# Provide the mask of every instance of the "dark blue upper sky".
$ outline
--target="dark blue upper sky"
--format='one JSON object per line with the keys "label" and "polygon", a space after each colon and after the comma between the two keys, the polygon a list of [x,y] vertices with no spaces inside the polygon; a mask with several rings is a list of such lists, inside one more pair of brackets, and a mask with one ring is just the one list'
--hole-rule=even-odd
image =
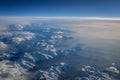
{"label": "dark blue upper sky", "polygon": [[0,0],[0,16],[78,16],[82,17],[86,16],[91,17],[91,16],[100,17],[120,17],[120,0]]}

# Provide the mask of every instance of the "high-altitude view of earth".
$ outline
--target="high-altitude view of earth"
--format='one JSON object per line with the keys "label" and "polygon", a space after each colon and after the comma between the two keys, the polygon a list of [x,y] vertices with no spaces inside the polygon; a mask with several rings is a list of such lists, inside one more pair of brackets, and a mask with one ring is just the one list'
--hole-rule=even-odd
{"label": "high-altitude view of earth", "polygon": [[97,18],[92,19],[84,18],[85,19],[79,18],[61,18],[53,17],[55,18],[41,17],[1,17],[0,20],[0,80],[120,80],[120,20],[104,19],[95,19]]}

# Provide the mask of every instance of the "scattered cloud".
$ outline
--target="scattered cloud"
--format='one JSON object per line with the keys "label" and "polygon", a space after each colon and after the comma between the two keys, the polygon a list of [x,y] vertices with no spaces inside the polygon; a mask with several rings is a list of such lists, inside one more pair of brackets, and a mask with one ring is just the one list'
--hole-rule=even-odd
{"label": "scattered cloud", "polygon": [[5,43],[0,41],[0,49],[6,49],[7,48],[7,44],[5,44]]}

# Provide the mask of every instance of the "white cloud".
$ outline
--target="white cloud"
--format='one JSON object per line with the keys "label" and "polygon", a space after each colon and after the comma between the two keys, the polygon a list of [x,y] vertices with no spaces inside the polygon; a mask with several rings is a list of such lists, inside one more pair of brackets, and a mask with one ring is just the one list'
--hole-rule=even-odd
{"label": "white cloud", "polygon": [[15,32],[14,34],[17,36],[12,38],[13,42],[18,43],[20,43],[27,40],[30,40],[35,37],[35,34],[30,32]]}
{"label": "white cloud", "polygon": [[115,73],[120,73],[119,71],[116,67],[112,66],[109,67],[105,69],[107,70]]}
{"label": "white cloud", "polygon": [[63,62],[59,63],[63,66],[66,64]]}
{"label": "white cloud", "polygon": [[34,62],[36,62],[36,61],[32,55],[31,54],[26,52],[24,56],[24,57],[28,57],[30,59]]}
{"label": "white cloud", "polygon": [[21,24],[17,25],[18,30],[21,30],[25,27]]}
{"label": "white cloud", "polygon": [[22,60],[22,64],[27,67],[32,68],[36,65],[32,63],[23,59]]}
{"label": "white cloud", "polygon": [[29,74],[27,72],[18,65],[16,64],[15,66],[12,62],[5,60],[3,61],[1,61],[0,64],[0,80],[26,80],[27,78],[26,74]]}
{"label": "white cloud", "polygon": [[13,39],[12,37],[13,42],[18,43],[23,42],[21,41],[25,41],[25,39],[21,37],[14,37]]}
{"label": "white cloud", "polygon": [[55,35],[50,37],[52,38],[50,39],[62,39],[64,37],[61,35]]}
{"label": "white cloud", "polygon": [[34,37],[35,34],[30,32],[22,32],[21,34],[23,35],[25,39],[30,40]]}
{"label": "white cloud", "polygon": [[4,49],[7,48],[7,45],[3,42],[0,41],[0,49]]}
{"label": "white cloud", "polygon": [[[63,71],[62,69],[65,65],[64,65],[65,63],[60,63],[60,65],[56,65],[56,66],[50,66],[50,68],[48,70],[44,71],[43,70],[39,70],[40,73],[42,74],[40,75],[40,80],[46,79],[45,80],[59,80],[59,76],[61,75]],[[63,65],[62,65],[63,64]],[[61,65],[61,66],[60,66]]]}
{"label": "white cloud", "polygon": [[[117,77],[113,77],[115,76],[113,75],[109,75],[109,73],[102,71],[104,70],[99,70],[93,67],[89,66],[84,66],[86,67],[81,68],[81,73],[85,73],[89,76],[84,75],[86,76],[82,75],[79,76],[81,77],[78,76],[74,79],[77,80],[84,80],[82,79],[87,80],[118,80]],[[107,68],[106,69],[106,70],[114,73],[118,73],[117,74],[116,76],[119,76],[119,71],[116,67],[111,66]]]}

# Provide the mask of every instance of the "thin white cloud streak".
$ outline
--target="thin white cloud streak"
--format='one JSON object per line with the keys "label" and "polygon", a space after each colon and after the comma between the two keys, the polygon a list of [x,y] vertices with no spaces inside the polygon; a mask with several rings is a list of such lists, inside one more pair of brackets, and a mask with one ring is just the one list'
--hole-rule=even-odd
{"label": "thin white cloud streak", "polygon": [[0,16],[1,19],[23,19],[27,20],[25,19],[30,20],[28,19],[33,20],[46,19],[70,19],[83,20],[120,20],[120,17],[58,17],[60,16],[56,17],[58,16],[53,17],[45,16]]}

